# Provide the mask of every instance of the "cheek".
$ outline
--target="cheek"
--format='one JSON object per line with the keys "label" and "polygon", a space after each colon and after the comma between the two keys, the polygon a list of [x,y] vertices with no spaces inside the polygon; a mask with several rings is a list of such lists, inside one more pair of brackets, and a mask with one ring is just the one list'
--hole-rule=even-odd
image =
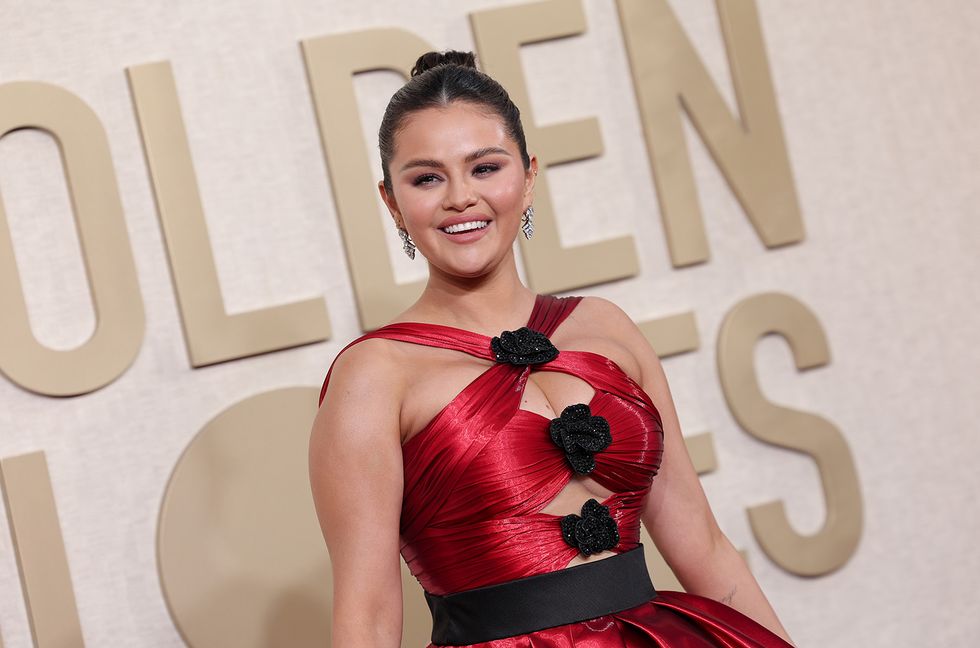
{"label": "cheek", "polygon": [[513,182],[507,182],[488,189],[485,195],[487,199],[495,209],[502,211],[508,211],[519,210],[523,199],[523,185]]}
{"label": "cheek", "polygon": [[427,223],[432,217],[433,212],[440,208],[440,202],[436,192],[410,191],[401,197],[399,201],[399,206],[405,219],[411,222],[418,222]]}

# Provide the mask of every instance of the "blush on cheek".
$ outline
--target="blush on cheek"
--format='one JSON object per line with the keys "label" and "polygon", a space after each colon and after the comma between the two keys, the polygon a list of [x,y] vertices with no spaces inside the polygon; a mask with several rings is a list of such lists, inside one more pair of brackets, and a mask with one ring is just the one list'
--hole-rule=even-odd
{"label": "blush on cheek", "polygon": [[516,186],[506,185],[498,188],[485,194],[498,216],[510,212],[519,210],[522,202],[522,186]]}

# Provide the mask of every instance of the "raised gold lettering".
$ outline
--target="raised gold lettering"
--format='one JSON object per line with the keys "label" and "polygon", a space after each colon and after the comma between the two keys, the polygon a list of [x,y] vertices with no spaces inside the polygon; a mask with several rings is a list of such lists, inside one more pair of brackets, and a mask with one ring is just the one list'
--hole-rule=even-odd
{"label": "raised gold lettering", "polygon": [[123,374],[135,358],[142,343],[145,325],[143,305],[105,130],[95,113],[77,96],[57,86],[32,80],[0,84],[0,137],[19,128],[42,129],[58,141],[81,250],[83,254],[96,318],[95,330],[86,342],[71,350],[54,350],[41,345],[32,333],[6,215],[0,200],[0,305],[0,370],[19,386],[47,396],[75,396],[102,388]]}
{"label": "raised gold lettering", "polygon": [[819,321],[808,308],[789,294],[765,293],[742,300],[728,313],[719,332],[717,357],[721,384],[729,408],[741,427],[754,437],[771,444],[804,453],[815,461],[820,475],[826,509],[823,526],[813,535],[803,535],[795,531],[788,521],[783,502],[778,500],[748,509],[752,530],[766,554],[781,567],[793,573],[809,576],[825,574],[842,566],[854,553],[861,535],[862,519],[862,502],[856,467],[846,440],[836,426],[821,416],[780,406],[767,400],[760,388],[754,365],[754,350],[757,341],[765,334],[776,333],[786,338],[792,350],[796,367],[801,370],[826,365],[829,361],[828,345]]}
{"label": "raised gold lettering", "polygon": [[680,112],[684,108],[763,243],[770,248],[804,240],[804,230],[755,3],[750,0],[716,0],[741,117],[732,115],[666,0],[618,0],[619,10],[665,230],[674,268],[704,262],[710,256]]}
{"label": "raised gold lettering", "polygon": [[536,125],[520,57],[520,48],[523,44],[555,39],[583,33],[587,28],[581,0],[545,0],[538,2],[502,7],[475,12],[470,16],[474,36],[484,71],[493,76],[504,86],[521,112],[522,122],[530,153],[537,155],[540,165],[535,187],[535,226],[533,243],[518,237],[529,284],[538,292],[550,293],[564,291],[638,275],[639,265],[633,236],[624,236],[573,247],[562,247],[548,183],[547,167],[600,156],[602,149],[602,142],[597,119],[593,118],[544,126]]}
{"label": "raised gold lettering", "polygon": [[197,367],[322,341],[330,337],[330,325],[325,302],[321,297],[230,315],[225,311],[187,137],[170,64],[166,61],[129,67],[127,72],[138,117],[160,219],[166,242],[173,283],[179,305],[191,365]]}
{"label": "raised gold lettering", "polygon": [[0,460],[0,489],[3,493],[14,544],[34,645],[38,648],[80,648],[84,646],[70,573],[46,460],[43,451]]}
{"label": "raised gold lettering", "polygon": [[414,302],[422,292],[425,282],[396,283],[384,236],[383,221],[379,213],[376,184],[371,170],[353,83],[353,75],[376,70],[392,70],[409,78],[411,65],[423,52],[434,49],[425,41],[404,29],[378,29],[328,35],[301,41],[318,119],[320,134],[340,223],[362,328],[366,330],[381,326]]}

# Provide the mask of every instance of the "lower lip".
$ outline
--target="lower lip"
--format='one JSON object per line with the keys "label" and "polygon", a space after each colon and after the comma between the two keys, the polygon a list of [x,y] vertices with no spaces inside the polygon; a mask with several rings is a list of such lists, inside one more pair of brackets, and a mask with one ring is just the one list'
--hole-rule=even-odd
{"label": "lower lip", "polygon": [[439,231],[444,234],[447,238],[456,243],[469,243],[478,240],[483,237],[492,224],[491,220],[485,227],[457,234],[450,234],[441,230],[441,228]]}

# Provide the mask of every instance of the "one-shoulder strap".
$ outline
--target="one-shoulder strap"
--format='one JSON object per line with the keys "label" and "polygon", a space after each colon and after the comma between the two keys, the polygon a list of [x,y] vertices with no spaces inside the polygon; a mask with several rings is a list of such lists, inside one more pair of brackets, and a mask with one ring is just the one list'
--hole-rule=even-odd
{"label": "one-shoulder strap", "polygon": [[581,296],[556,297],[549,295],[544,295],[538,294],[535,304],[527,326],[544,334],[549,337],[575,308],[581,300]]}

